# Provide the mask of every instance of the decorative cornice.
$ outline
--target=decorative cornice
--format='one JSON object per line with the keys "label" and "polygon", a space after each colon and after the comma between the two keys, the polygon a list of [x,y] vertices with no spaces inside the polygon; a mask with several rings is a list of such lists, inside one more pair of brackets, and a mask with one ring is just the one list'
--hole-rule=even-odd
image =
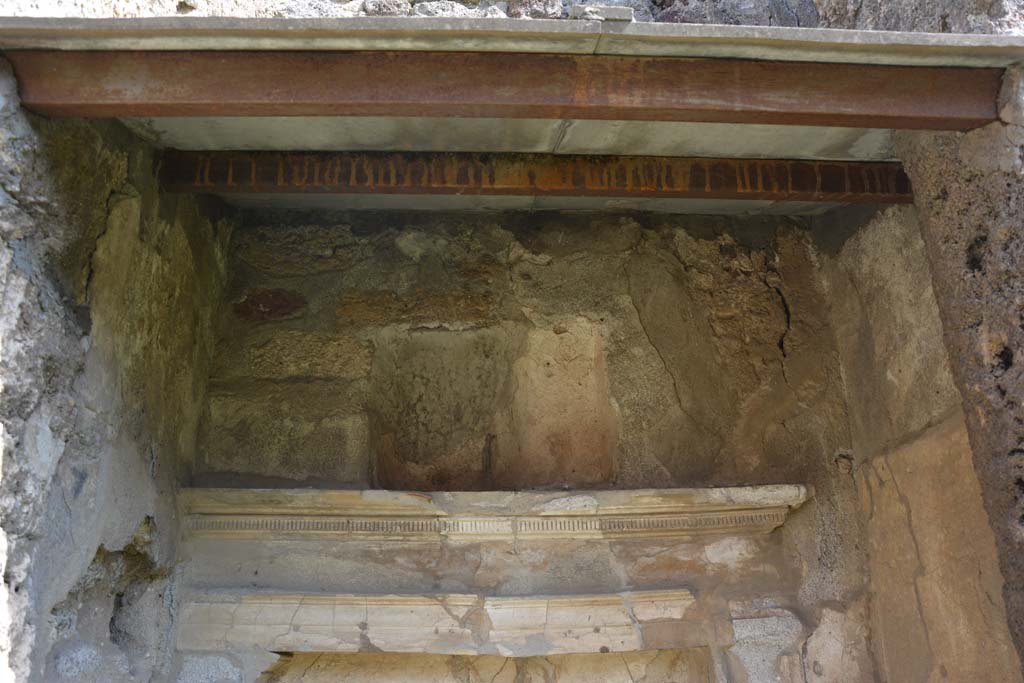
{"label": "decorative cornice", "polygon": [[804,502],[808,492],[801,485],[720,489],[677,489],[559,493],[464,492],[427,494],[380,491],[346,491],[189,489],[182,493],[189,534],[203,536],[290,538],[305,536],[378,541],[457,541],[603,538],[607,539],[767,533],[783,524],[789,511]]}

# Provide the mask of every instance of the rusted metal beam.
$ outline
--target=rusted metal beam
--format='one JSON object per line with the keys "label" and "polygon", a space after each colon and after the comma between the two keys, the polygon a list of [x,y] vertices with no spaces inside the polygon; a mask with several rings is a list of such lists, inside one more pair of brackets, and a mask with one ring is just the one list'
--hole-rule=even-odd
{"label": "rusted metal beam", "polygon": [[161,178],[166,190],[178,192],[230,194],[239,193],[344,194],[434,194],[747,199],[789,201],[881,203],[906,203],[912,200],[909,180],[898,163],[695,158],[447,153],[187,152],[170,150],[162,157]]}
{"label": "rusted metal beam", "polygon": [[1002,69],[889,66],[721,59],[694,59],[591,55],[413,52],[307,52],[11,51],[6,53],[19,79],[23,104],[34,112],[54,116],[111,117],[224,116],[361,116],[488,117],[722,122],[925,129],[967,130],[994,120]]}

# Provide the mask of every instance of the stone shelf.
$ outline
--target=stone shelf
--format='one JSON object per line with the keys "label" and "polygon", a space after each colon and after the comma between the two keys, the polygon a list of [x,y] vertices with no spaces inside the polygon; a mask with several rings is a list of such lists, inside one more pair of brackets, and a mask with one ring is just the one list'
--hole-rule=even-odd
{"label": "stone shelf", "polygon": [[178,648],[200,651],[253,647],[278,652],[380,652],[521,657],[684,648],[703,642],[703,632],[691,592],[682,589],[640,591],[598,595],[495,597],[461,594],[409,595],[343,595],[207,593],[190,596],[182,606]]}
{"label": "stone shelf", "polygon": [[544,539],[580,539],[659,538],[768,533],[783,524],[788,513],[808,499],[807,488],[797,485],[704,489],[655,489],[622,491],[550,492],[418,492],[250,489],[186,489],[181,496],[188,533],[195,537],[285,538],[316,537],[378,541],[428,541],[467,542]]}

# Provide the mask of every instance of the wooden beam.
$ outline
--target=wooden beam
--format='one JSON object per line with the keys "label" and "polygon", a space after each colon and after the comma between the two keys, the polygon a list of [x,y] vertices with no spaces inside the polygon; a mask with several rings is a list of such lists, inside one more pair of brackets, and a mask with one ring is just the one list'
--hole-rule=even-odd
{"label": "wooden beam", "polygon": [[924,129],[968,130],[994,120],[1002,69],[888,66],[720,59],[695,59],[593,55],[415,52],[75,51],[7,51],[19,79],[23,104],[33,111],[50,116],[113,117],[230,116],[370,116],[487,117],[719,122]]}
{"label": "wooden beam", "polygon": [[912,200],[910,184],[899,163],[692,158],[446,153],[190,152],[166,151],[161,166],[161,180],[168,191],[193,193],[384,194],[571,196],[742,199],[824,202],[907,203]]}

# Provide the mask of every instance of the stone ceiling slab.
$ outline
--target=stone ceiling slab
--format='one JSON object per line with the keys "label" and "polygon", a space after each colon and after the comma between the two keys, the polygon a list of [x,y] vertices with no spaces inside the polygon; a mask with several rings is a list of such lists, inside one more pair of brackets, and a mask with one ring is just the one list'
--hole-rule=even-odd
{"label": "stone ceiling slab", "polygon": [[563,124],[560,120],[475,118],[449,119],[406,117],[178,117],[123,120],[131,129],[160,146],[185,150],[341,150],[511,152],[550,152],[555,147]]}
{"label": "stone ceiling slab", "polygon": [[130,128],[159,146],[187,150],[344,150],[491,152],[549,152],[567,154],[682,156],[856,160],[893,160],[891,131],[885,129],[671,122],[520,119],[448,119],[405,117],[170,117],[143,119],[122,119]]}
{"label": "stone ceiling slab", "polygon": [[885,129],[866,129],[830,127],[719,124],[713,123],[619,121],[575,120],[568,123],[555,152],[566,154],[610,154],[719,157],[823,159],[846,160],[886,160],[894,158],[890,131]]}
{"label": "stone ceiling slab", "polygon": [[144,19],[89,19],[0,17],[0,49],[207,50],[398,50],[529,52],[707,57],[884,64],[966,66],[1006,66],[1024,61],[1024,36],[969,35],[798,28],[572,20],[532,20],[489,18],[375,17],[328,19],[160,18]]}
{"label": "stone ceiling slab", "polygon": [[1006,66],[1024,61],[1024,36],[853,30],[767,26],[738,26],[643,22],[605,22],[595,54],[650,55],[685,57],[709,57],[840,63],[965,66]]}
{"label": "stone ceiling slab", "polygon": [[67,19],[0,17],[0,49],[38,48],[45,44],[54,49],[199,50],[366,50],[487,51],[580,54],[594,53],[602,29],[601,22],[572,20],[418,17],[370,17],[291,19],[196,18]]}

